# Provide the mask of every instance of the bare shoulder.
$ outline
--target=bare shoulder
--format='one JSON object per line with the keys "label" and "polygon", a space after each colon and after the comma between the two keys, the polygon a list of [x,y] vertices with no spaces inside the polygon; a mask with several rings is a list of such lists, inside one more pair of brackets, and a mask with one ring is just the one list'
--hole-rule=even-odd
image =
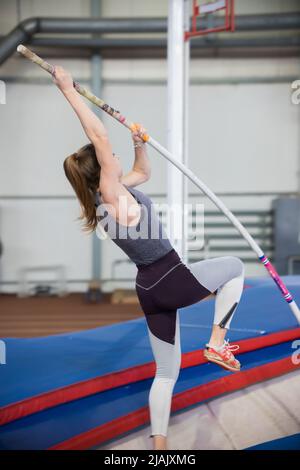
{"label": "bare shoulder", "polygon": [[120,223],[124,225],[130,225],[137,220],[140,214],[140,206],[136,200],[130,192],[121,182],[117,182],[113,183],[108,181],[100,181],[100,187],[101,197],[103,202],[108,209],[108,210],[118,221]]}
{"label": "bare shoulder", "polygon": [[108,203],[113,203],[119,199],[121,195],[126,197],[131,196],[130,192],[127,189],[119,180],[112,178],[100,178],[100,182],[99,186],[101,194],[103,201],[107,202]]}

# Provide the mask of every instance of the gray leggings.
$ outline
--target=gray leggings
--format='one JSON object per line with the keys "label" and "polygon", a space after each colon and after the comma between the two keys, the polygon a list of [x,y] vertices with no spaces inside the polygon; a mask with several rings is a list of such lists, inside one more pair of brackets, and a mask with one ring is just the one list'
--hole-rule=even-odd
{"label": "gray leggings", "polygon": [[[155,336],[148,327],[149,337],[156,365],[156,373],[151,388],[149,396],[149,403],[151,423],[151,438],[155,435],[167,436],[167,432],[169,420],[173,390],[179,374],[181,361],[180,330],[179,315],[176,311],[176,319],[175,340],[174,345]],[[201,284],[211,292],[216,292],[214,320],[214,324],[219,324],[226,318],[226,329],[230,328],[230,322],[238,304],[242,293],[244,280],[244,266],[242,262],[239,258],[231,256],[224,256],[200,261],[186,266]],[[231,312],[229,319],[227,312]]]}

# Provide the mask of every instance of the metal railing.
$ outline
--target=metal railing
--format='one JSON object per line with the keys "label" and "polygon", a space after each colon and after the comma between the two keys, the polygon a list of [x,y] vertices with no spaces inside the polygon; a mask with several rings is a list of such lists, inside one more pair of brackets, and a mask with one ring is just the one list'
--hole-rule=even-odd
{"label": "metal railing", "polygon": [[[188,261],[193,262],[205,258],[230,255],[239,257],[245,262],[257,262],[257,257],[250,247],[223,214],[217,211],[205,211],[204,234],[204,245],[198,247],[188,241]],[[271,210],[235,210],[234,212],[237,217],[255,239],[269,258],[271,259],[274,251],[272,230],[273,224],[273,211]],[[193,212],[193,218],[197,215]]]}

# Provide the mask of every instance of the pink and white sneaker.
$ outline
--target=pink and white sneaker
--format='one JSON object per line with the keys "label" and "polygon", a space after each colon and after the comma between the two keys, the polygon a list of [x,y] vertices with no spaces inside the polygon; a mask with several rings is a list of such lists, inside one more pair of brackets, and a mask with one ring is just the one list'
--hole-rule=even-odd
{"label": "pink and white sneaker", "polygon": [[233,351],[237,351],[239,349],[239,345],[230,345],[229,342],[225,340],[223,344],[220,348],[216,348],[212,347],[207,343],[206,348],[204,351],[204,357],[210,362],[215,363],[228,370],[235,372],[240,371],[241,366],[240,362],[236,359],[232,353]]}

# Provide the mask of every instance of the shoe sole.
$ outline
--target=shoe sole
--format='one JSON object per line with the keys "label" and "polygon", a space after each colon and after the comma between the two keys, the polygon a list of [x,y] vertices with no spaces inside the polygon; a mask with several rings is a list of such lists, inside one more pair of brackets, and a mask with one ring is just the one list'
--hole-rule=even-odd
{"label": "shoe sole", "polygon": [[206,355],[204,351],[204,357],[210,362],[218,364],[218,365],[227,370],[229,370],[233,372],[238,372],[240,371],[240,367],[238,368],[236,368],[226,364],[226,363],[222,361],[217,359],[218,358],[213,358],[209,356]]}

